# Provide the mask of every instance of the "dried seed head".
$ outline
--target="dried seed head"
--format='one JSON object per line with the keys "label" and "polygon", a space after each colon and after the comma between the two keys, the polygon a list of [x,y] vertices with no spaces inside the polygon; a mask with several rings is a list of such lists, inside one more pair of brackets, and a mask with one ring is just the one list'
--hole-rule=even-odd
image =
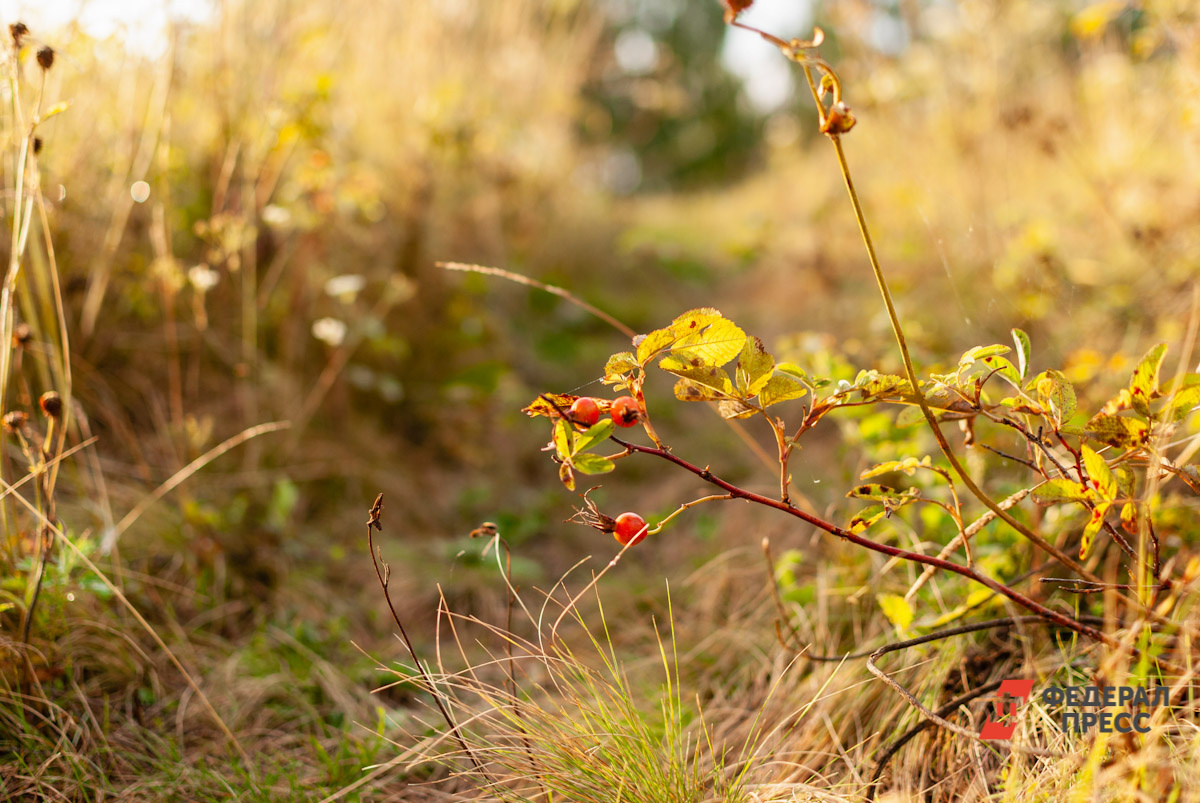
{"label": "dried seed head", "polygon": [[741,12],[753,5],[754,0],[723,0],[726,10],[725,18],[727,23],[732,22],[737,16]]}
{"label": "dried seed head", "polygon": [[485,521],[468,535],[472,538],[487,537],[495,537],[499,532],[498,525],[493,522]]}
{"label": "dried seed head", "polygon": [[824,122],[820,128],[821,132],[831,135],[838,135],[846,133],[854,127],[856,119],[848,106],[842,102],[837,102],[831,107]]}
{"label": "dried seed head", "polygon": [[48,71],[53,65],[55,57],[55,51],[49,46],[44,46],[37,51],[36,59],[39,65],[43,70]]}
{"label": "dried seed head", "polygon": [[63,403],[59,393],[52,391],[48,391],[43,393],[39,400],[39,405],[43,413],[48,417],[54,419],[59,419],[63,411]]}
{"label": "dried seed head", "polygon": [[10,434],[19,434],[24,430],[28,422],[28,417],[26,413],[22,411],[11,411],[4,416],[2,420],[4,431]]}
{"label": "dried seed head", "polygon": [[613,533],[616,529],[617,520],[600,512],[595,504],[589,497],[590,493],[597,488],[592,488],[583,494],[586,507],[576,509],[575,513],[567,521],[592,527],[604,533]]}
{"label": "dried seed head", "polygon": [[22,48],[24,37],[29,34],[29,30],[25,24],[21,22],[17,22],[9,25],[9,30],[14,46],[18,49]]}
{"label": "dried seed head", "polygon": [[16,325],[13,331],[13,348],[27,348],[33,339],[33,333],[29,324],[25,323],[21,323]]}

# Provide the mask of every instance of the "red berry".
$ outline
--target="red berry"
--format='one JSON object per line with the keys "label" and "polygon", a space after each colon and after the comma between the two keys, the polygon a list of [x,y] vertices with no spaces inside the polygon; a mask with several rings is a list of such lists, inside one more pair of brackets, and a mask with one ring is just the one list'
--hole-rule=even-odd
{"label": "red berry", "polygon": [[599,421],[600,415],[600,409],[595,399],[588,397],[580,397],[574,401],[569,411],[571,419],[575,422],[584,426],[590,427],[594,425]]}
{"label": "red berry", "polygon": [[623,396],[614,400],[611,409],[611,416],[618,427],[632,427],[640,420],[641,410],[636,400],[629,396]]}
{"label": "red berry", "polygon": [[618,516],[615,521],[614,538],[624,546],[630,543],[636,544],[644,539],[648,528],[645,520],[638,513],[626,512]]}

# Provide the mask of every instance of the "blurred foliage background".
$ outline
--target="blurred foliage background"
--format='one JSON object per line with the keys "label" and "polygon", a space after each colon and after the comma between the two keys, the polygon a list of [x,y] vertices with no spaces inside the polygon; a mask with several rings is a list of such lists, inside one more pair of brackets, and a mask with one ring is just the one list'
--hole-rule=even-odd
{"label": "blurred foliage background", "polygon": [[[60,54],[45,83],[46,102],[69,101],[70,109],[45,124],[39,162],[70,324],[75,398],[99,444],[65,473],[59,516],[219,692],[222,710],[239,733],[291,733],[272,757],[306,756],[305,781],[335,789],[380,755],[380,745],[350,723],[378,721],[380,704],[403,709],[404,696],[368,697],[378,678],[351,639],[373,651],[393,648],[362,540],[363,515],[377,491],[385,492],[385,546],[421,641],[431,640],[438,587],[453,603],[495,612],[504,590],[467,535],[483,519],[496,521],[513,546],[520,583],[548,585],[586,553],[604,557],[613,546],[590,530],[562,524],[580,502],[562,489],[542,448],[549,432],[519,412],[540,391],[607,393],[597,382],[606,356],[628,346],[621,334],[554,295],[493,279],[438,270],[438,259],[497,265],[567,289],[643,332],[698,304],[716,306],[786,359],[835,371],[899,365],[839,177],[805,94],[781,56],[751,34],[725,30],[716,0],[535,0],[372,3],[367,0],[227,0],[148,47],[74,26],[32,32]],[[1085,395],[1102,402],[1150,341],[1180,341],[1192,303],[1200,241],[1200,54],[1196,11],[1186,2],[759,0],[749,19],[791,37],[821,26],[859,122],[846,147],[919,363],[935,371],[971,345],[1005,341],[1012,326],[1031,332],[1042,368],[1062,366]],[[40,663],[62,706],[102,701],[121,719],[140,723],[87,780],[115,788],[154,771],[184,789],[217,787],[202,712],[180,704],[183,685],[98,584],[81,571],[56,574],[33,629]],[[810,536],[744,513],[702,512],[645,546],[617,578],[632,603],[660,607],[662,573],[675,577],[768,532],[794,547]],[[650,402],[661,432],[682,453],[754,488],[776,482],[742,440],[709,410],[672,403],[666,379]],[[819,509],[830,509],[865,462],[860,421],[830,426],[800,458],[796,483]],[[603,481],[602,509],[667,513],[691,486],[635,463]],[[215,461],[119,533],[115,525],[155,487],[222,440],[260,422],[288,420],[291,429],[257,438]],[[187,757],[178,767],[129,757],[150,746]],[[7,571],[19,572],[19,547],[9,544]],[[335,756],[322,766],[307,739]]]}

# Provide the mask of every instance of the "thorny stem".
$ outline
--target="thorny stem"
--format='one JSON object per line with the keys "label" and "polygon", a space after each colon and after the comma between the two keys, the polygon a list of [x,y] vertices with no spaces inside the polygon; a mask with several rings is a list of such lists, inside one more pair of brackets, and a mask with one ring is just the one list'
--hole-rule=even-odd
{"label": "thorny stem", "polygon": [[701,468],[661,448],[643,446],[625,442],[614,436],[613,440],[630,451],[654,456],[675,464],[725,491],[734,499],[742,499],[782,511],[839,538],[884,555],[942,569],[966,577],[1008,598],[1022,607],[1064,627],[1115,648],[1120,648],[1120,643],[1110,636],[1071,617],[1042,605],[1029,597],[973,569],[951,561],[876,542],[838,526],[804,510],[778,500],[744,489],[718,477],[707,468]]}
{"label": "thorny stem", "polygon": [[[707,467],[701,468],[664,449],[628,443],[613,436],[609,438],[631,452],[651,455],[672,463],[727,492],[730,497],[744,500],[782,511],[834,536],[872,551],[897,559],[904,560],[955,573],[984,586],[1043,618],[1117,650],[1141,657],[1145,653],[1139,648],[1121,641],[1076,619],[1048,607],[973,568],[938,557],[918,553],[874,541],[838,526],[800,508],[742,488],[718,477]],[[1154,659],[1162,670],[1184,674],[1185,670],[1173,662],[1159,657]]]}
{"label": "thorny stem", "polygon": [[789,485],[790,487],[789,462],[792,449],[787,443],[786,434],[781,424],[774,421],[769,421],[776,439],[778,452],[780,495],[780,500],[790,505]]}

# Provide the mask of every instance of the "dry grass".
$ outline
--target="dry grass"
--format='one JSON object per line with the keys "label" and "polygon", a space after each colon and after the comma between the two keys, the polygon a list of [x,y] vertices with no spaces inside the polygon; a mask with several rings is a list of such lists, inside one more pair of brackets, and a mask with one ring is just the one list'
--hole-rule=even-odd
{"label": "dry grass", "polygon": [[[186,799],[501,800],[791,801],[863,798],[885,748],[922,718],[857,661],[811,661],[897,640],[874,595],[908,590],[919,572],[825,544],[750,510],[694,518],[624,560],[551,631],[535,614],[508,626],[505,581],[465,536],[479,514],[505,513],[524,602],[536,614],[552,577],[596,545],[562,536],[568,504],[527,456],[540,446],[515,411],[539,390],[587,383],[615,347],[603,325],[471,278],[461,286],[433,266],[436,258],[498,264],[568,288],[639,329],[678,313],[676,294],[701,295],[804,361],[887,365],[892,347],[832,159],[799,117],[781,114],[768,123],[762,169],[731,186],[613,202],[594,186],[575,135],[605,33],[595,8],[561,0],[417,5],[223,2],[214,25],[179,30],[166,57],[151,59],[75,32],[36,32],[9,81],[21,98],[5,110],[4,222],[18,231],[0,310],[0,409],[28,412],[29,427],[4,437],[0,616],[0,791],[12,800]],[[895,59],[859,40],[867,3],[824,10],[859,124],[846,145],[919,362],[930,368],[1017,325],[1031,331],[1045,367],[1063,364],[1087,400],[1102,403],[1149,342],[1186,340],[1195,276],[1200,30],[1184,4],[1152,3],[1089,35],[1060,4],[979,2],[957,8],[958,27],[939,27],[936,8],[919,18],[927,33]],[[1188,800],[1200,744],[1191,715],[1161,711],[1145,736],[1071,736],[1039,700],[1026,706],[1012,751],[925,729],[883,767],[879,800]],[[930,708],[1002,677],[1037,677],[1040,684],[1141,682],[1146,672],[1098,649],[1020,627],[958,637],[890,655],[881,664]],[[404,516],[387,534],[403,609],[486,770],[475,778],[406,678],[359,544],[358,509],[382,486]],[[918,434],[878,435],[879,422],[853,417],[809,447],[793,470],[814,507],[842,516],[840,491],[876,454],[926,449]],[[702,434],[714,419],[688,409],[665,421],[696,454],[724,452],[749,485],[774,483],[740,440]],[[670,511],[690,485],[637,468],[607,493]],[[757,541],[765,534],[794,565],[782,583],[793,646],[776,640],[777,605]],[[936,575],[921,598],[920,623],[953,613],[970,589]],[[1185,551],[1196,535],[1191,497],[1164,496],[1173,548]],[[1006,569],[1021,548],[985,533],[981,553]],[[65,399],[66,418],[51,431],[36,399],[50,389]],[[38,125],[41,153],[28,160],[32,117],[62,99],[71,107]],[[947,715],[975,730],[986,708],[980,700]],[[669,277],[691,265],[708,281],[681,291]],[[44,81],[34,53],[46,42],[59,52]],[[1194,626],[1190,587],[1172,617]],[[9,346],[19,322],[32,328],[28,345]],[[936,550],[900,524],[893,537]],[[145,204],[129,194],[135,180],[150,185]],[[287,420],[287,433],[252,429]]]}

